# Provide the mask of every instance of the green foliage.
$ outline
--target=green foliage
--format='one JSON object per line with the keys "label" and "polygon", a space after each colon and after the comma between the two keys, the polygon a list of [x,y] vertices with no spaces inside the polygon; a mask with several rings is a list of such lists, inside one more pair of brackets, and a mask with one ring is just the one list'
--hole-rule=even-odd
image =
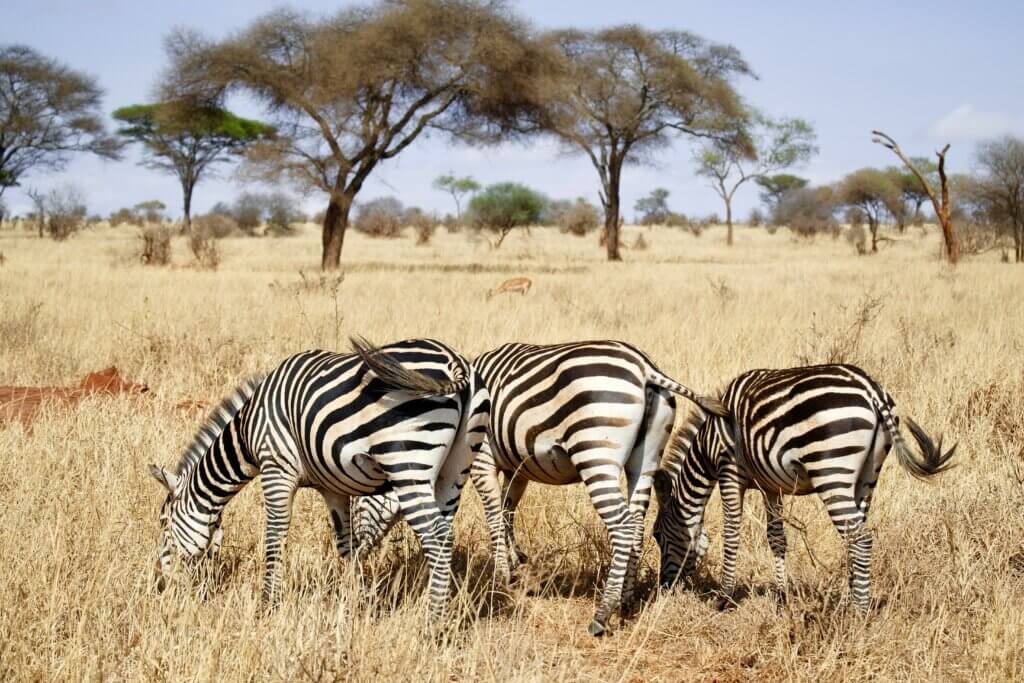
{"label": "green foliage", "polygon": [[671,213],[667,203],[667,199],[670,193],[666,188],[655,188],[650,194],[637,201],[634,206],[634,210],[640,214],[639,223],[643,225],[658,225],[667,223]]}
{"label": "green foliage", "polygon": [[772,175],[760,176],[754,180],[762,189],[760,196],[761,201],[767,205],[770,209],[777,205],[783,196],[788,192],[806,187],[810,183],[807,179],[785,173]]}
{"label": "green foliage", "polygon": [[475,196],[469,203],[473,221],[476,226],[495,230],[506,230],[538,223],[547,201],[544,196],[519,183],[506,182],[491,185]]}

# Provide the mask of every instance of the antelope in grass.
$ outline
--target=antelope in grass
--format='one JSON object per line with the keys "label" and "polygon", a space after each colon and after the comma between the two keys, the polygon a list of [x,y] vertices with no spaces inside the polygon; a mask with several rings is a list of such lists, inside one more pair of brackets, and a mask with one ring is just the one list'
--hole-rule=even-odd
{"label": "antelope in grass", "polygon": [[517,292],[524,296],[529,291],[532,285],[532,280],[525,277],[518,277],[509,279],[500,284],[498,287],[487,292],[487,300],[491,299],[495,295],[503,293],[512,293]]}

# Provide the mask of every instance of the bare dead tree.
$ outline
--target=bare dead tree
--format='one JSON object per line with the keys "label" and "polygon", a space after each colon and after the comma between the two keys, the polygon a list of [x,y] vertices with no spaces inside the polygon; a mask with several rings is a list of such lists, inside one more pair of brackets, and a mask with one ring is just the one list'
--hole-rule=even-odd
{"label": "bare dead tree", "polygon": [[939,191],[940,196],[937,197],[935,190],[918,169],[902,151],[892,138],[879,130],[873,130],[873,141],[891,150],[917,178],[927,193],[931,201],[942,230],[946,248],[947,259],[952,265],[956,265],[960,257],[960,246],[952,222],[952,206],[950,200],[947,177],[945,170],[945,156],[951,146],[947,143],[941,150],[936,152],[938,159]]}

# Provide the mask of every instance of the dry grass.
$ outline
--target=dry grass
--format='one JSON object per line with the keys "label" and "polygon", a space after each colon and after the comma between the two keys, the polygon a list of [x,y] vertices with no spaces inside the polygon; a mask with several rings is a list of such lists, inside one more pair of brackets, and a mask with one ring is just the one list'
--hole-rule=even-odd
{"label": "dry grass", "polygon": [[[311,680],[399,678],[417,680],[1011,680],[1024,674],[1024,487],[1016,478],[1024,445],[1024,313],[1020,268],[980,259],[951,272],[937,261],[938,241],[914,231],[876,257],[858,257],[843,240],[794,241],[784,230],[773,235],[741,229],[731,251],[717,227],[698,238],[678,230],[643,230],[647,251],[626,251],[626,264],[605,264],[594,240],[540,230],[512,235],[500,253],[446,232],[417,248],[413,236],[375,241],[353,232],[347,237],[345,278],[299,277],[318,260],[318,239],[308,231],[294,239],[225,239],[219,271],[196,270],[182,240],[175,240],[174,268],[152,269],[131,262],[134,234],[128,229],[97,230],[60,244],[6,232],[0,238],[8,262],[0,272],[0,383],[53,385],[115,363],[127,378],[153,388],[147,399],[85,400],[76,412],[41,418],[29,437],[17,425],[0,429],[0,679]],[[359,571],[335,560],[324,505],[313,492],[300,493],[289,547],[283,605],[266,615],[258,607],[263,512],[257,487],[249,487],[227,510],[224,558],[200,584],[182,575],[162,597],[150,589],[161,490],[146,474],[145,463],[173,464],[196,423],[171,407],[182,398],[214,400],[243,378],[271,367],[289,353],[312,346],[339,347],[355,332],[380,341],[425,335],[440,337],[471,355],[511,338],[543,342],[594,337],[632,340],[688,385],[711,390],[743,369],[842,356],[867,368],[894,396],[901,412],[961,443],[959,467],[932,486],[913,481],[892,461],[884,471],[874,508],[877,607],[865,621],[846,599],[844,551],[817,499],[788,503],[792,600],[779,612],[767,594],[772,569],[756,494],[749,496],[739,578],[747,596],[732,613],[716,613],[708,596],[695,591],[649,599],[640,615],[600,641],[585,634],[604,557],[604,535],[580,487],[531,488],[520,509],[520,538],[533,563],[510,597],[489,592],[486,533],[477,496],[468,491],[456,526],[457,626],[443,639],[426,633],[423,562],[412,536],[403,528]],[[512,273],[534,279],[530,295],[484,301],[485,292]],[[701,588],[711,590],[718,572],[720,515],[716,499],[709,514],[713,543]],[[648,588],[654,580],[657,552],[649,543],[641,579]],[[633,244],[640,230],[627,227],[624,243]]]}

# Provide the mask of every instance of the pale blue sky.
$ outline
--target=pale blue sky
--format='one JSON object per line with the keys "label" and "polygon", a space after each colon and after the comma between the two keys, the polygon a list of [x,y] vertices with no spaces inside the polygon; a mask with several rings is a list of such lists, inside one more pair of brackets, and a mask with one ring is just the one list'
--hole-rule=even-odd
{"label": "pale blue sky", "polygon": [[[870,129],[880,127],[895,137],[909,154],[928,154],[947,140],[953,144],[949,159],[952,170],[968,170],[975,141],[1010,132],[1024,135],[1024,52],[1019,45],[1024,3],[935,1],[834,3],[793,1],[720,3],[659,0],[609,3],[580,0],[521,0],[511,4],[539,27],[593,27],[628,23],[685,29],[738,47],[761,78],[739,82],[739,90],[752,104],[771,114],[804,117],[817,127],[821,154],[798,173],[825,183],[861,166],[892,164],[890,152],[870,143]],[[96,76],[106,92],[105,110],[147,99],[164,61],[161,38],[175,25],[196,28],[216,36],[241,28],[253,18],[282,4],[276,1],[137,1],[5,0],[0,23],[0,43],[22,43]],[[361,200],[394,193],[407,204],[449,212],[449,200],[429,187],[433,178],[450,169],[488,183],[509,180],[527,183],[553,197],[584,196],[596,203],[596,173],[582,157],[561,155],[555,145],[542,143],[483,150],[454,147],[437,137],[418,141],[396,159],[379,167],[360,195]],[[44,189],[71,180],[87,192],[91,212],[105,214],[122,206],[158,197],[179,214],[180,190],[172,177],[136,166],[134,153],[118,164],[83,158],[73,162],[64,174],[30,176],[24,184]],[[634,201],[655,186],[669,188],[672,208],[695,216],[722,210],[718,198],[692,174],[691,145],[683,140],[657,157],[655,167],[629,167],[623,179],[624,204],[630,217]],[[199,185],[193,205],[198,214],[219,200],[229,200],[244,188],[227,170]],[[747,187],[736,199],[740,217],[758,201],[755,187]],[[350,2],[294,2],[291,6],[328,13]],[[15,189],[4,197],[15,213],[27,210],[25,196]],[[313,195],[304,202],[311,211],[321,208],[322,199]]]}

